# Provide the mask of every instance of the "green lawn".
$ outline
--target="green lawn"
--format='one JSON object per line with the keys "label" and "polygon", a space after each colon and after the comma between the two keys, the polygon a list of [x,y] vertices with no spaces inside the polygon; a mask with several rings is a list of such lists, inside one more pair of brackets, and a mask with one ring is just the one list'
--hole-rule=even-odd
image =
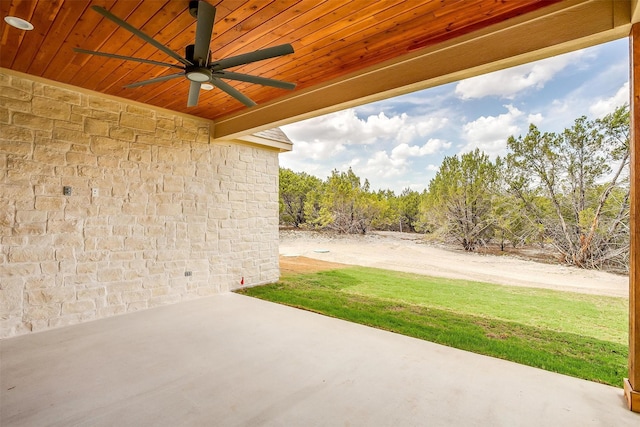
{"label": "green lawn", "polygon": [[407,335],[556,372],[620,387],[627,372],[627,353],[628,303],[626,299],[526,288],[502,286],[469,281],[437,278],[361,267],[360,266],[314,273],[285,275],[275,284],[251,288],[239,291],[244,294]]}

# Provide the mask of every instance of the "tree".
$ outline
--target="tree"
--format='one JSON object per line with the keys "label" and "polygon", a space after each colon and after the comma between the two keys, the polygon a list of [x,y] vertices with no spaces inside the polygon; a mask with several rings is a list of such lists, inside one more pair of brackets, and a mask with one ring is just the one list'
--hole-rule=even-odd
{"label": "tree", "polygon": [[[628,187],[623,190],[629,159],[629,110],[624,106],[602,119],[590,121],[583,117],[576,119],[573,126],[560,134],[541,132],[531,124],[527,136],[516,138],[510,137],[507,144],[511,152],[507,157],[507,163],[514,172],[510,184],[510,189],[523,203],[526,209],[544,225],[544,232],[553,242],[565,262],[582,267],[594,268],[627,256],[627,245],[618,246],[628,215]],[[553,215],[546,215],[532,200],[541,193],[551,202]],[[615,206],[611,206],[614,200],[619,201]]]}
{"label": "tree", "polygon": [[280,168],[279,175],[280,224],[291,224],[296,228],[306,222],[305,205],[308,195],[320,187],[322,183],[320,179],[302,172],[297,173],[285,168]]}
{"label": "tree", "polygon": [[375,218],[374,217],[371,223],[371,228],[377,230],[396,230],[399,223],[399,216],[398,207],[399,199],[392,190],[386,189],[388,190],[380,190],[375,193],[370,193],[370,203],[375,204],[379,211]]}
{"label": "tree", "polygon": [[421,195],[416,191],[410,190],[409,188],[405,188],[398,198],[397,208],[399,217],[400,231],[415,232],[419,217],[420,211]]}
{"label": "tree", "polygon": [[326,182],[323,193],[319,201],[320,210],[317,222],[323,227],[342,233],[360,233],[365,234],[370,228],[372,223],[384,207],[371,195],[369,183],[366,179],[363,185],[350,167],[347,172],[339,172],[335,169]]}
{"label": "tree", "polygon": [[498,179],[497,168],[490,160],[488,156],[477,149],[475,151],[458,156],[445,157],[436,175],[430,182],[427,197],[423,205],[424,213],[431,225],[439,224],[445,235],[460,243],[465,250],[471,251],[491,236],[492,228],[494,221],[491,215],[492,211],[492,196]]}

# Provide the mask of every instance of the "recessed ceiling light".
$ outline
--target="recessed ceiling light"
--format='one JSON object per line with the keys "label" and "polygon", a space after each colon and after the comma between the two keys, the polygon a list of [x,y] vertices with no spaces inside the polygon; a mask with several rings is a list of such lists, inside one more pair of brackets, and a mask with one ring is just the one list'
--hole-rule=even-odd
{"label": "recessed ceiling light", "polygon": [[201,84],[201,89],[206,90],[211,90],[215,87],[211,84],[209,83],[203,83],[205,84]]}
{"label": "recessed ceiling light", "polygon": [[17,17],[11,16],[6,16],[4,19],[7,24],[16,28],[23,30],[33,30],[34,26],[29,22],[23,19]]}

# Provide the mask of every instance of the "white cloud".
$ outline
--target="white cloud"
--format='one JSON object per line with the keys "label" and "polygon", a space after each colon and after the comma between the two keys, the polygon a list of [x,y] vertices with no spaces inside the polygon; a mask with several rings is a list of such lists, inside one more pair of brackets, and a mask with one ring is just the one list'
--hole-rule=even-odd
{"label": "white cloud", "polygon": [[459,98],[464,99],[482,98],[488,96],[498,96],[512,100],[518,93],[530,88],[540,89],[558,73],[584,56],[584,50],[570,53],[550,58],[538,62],[526,64],[519,66],[463,80],[456,85],[455,92]]}
{"label": "white cloud", "polygon": [[[561,99],[555,99],[550,103],[545,112],[544,123],[544,131],[560,132],[564,129],[571,126],[578,117],[587,116],[592,119],[602,117],[614,111],[616,108],[629,102],[629,82],[625,81],[613,87],[608,91],[602,91],[602,94],[592,94],[594,86],[599,89],[603,85],[597,86],[595,84],[598,80],[587,82],[586,82],[576,89],[567,93]],[[606,79],[606,73],[603,73],[602,79]],[[613,94],[609,96],[605,95],[606,93]],[[601,82],[606,82],[606,80],[599,80]]]}
{"label": "white cloud", "polygon": [[386,152],[382,151],[377,151],[367,162],[363,170],[367,172],[371,172],[380,177],[386,178],[401,175],[404,171],[406,167],[406,159],[399,159],[388,156]]}
{"label": "white cloud", "polygon": [[468,142],[460,150],[461,154],[478,148],[486,153],[490,155],[499,155],[504,153],[508,137],[519,133],[522,125],[524,113],[511,105],[504,105],[508,112],[495,116],[482,116],[471,122],[466,123],[463,127],[463,138]]}
{"label": "white cloud", "polygon": [[[413,168],[413,161],[418,158],[429,156],[451,147],[451,142],[439,139],[431,139],[421,146],[402,143],[393,148],[389,154],[387,151],[381,150],[377,151],[368,159],[364,165],[360,166],[358,161],[352,161],[349,166],[353,167],[354,171],[357,175],[368,178],[375,177],[382,179],[406,176]],[[380,188],[390,187],[388,182],[380,182]]]}
{"label": "white cloud", "polygon": [[411,146],[407,144],[403,143],[395,147],[392,151],[391,158],[398,159],[406,159],[412,157],[420,157],[432,154],[451,147],[451,143],[440,139],[429,139],[424,145],[420,146],[415,145]]}
{"label": "white cloud", "polygon": [[408,144],[417,138],[424,137],[448,125],[449,119],[445,117],[432,117],[420,116],[418,117],[407,117],[405,124],[399,131],[396,136],[395,141],[396,141],[402,144]]}
{"label": "white cloud", "polygon": [[312,141],[296,141],[294,145],[294,150],[297,152],[304,152],[306,157],[312,160],[326,160],[334,157],[340,153],[345,151],[346,147],[338,141],[334,142],[330,142],[316,139]]}
{"label": "white cloud", "polygon": [[361,145],[368,145],[385,138],[394,138],[402,129],[408,117],[404,114],[388,117],[383,111],[376,115],[371,115],[364,119],[358,118],[355,109],[348,109],[331,114],[310,119],[283,127],[284,132],[295,141],[320,141],[326,144]]}
{"label": "white cloud", "polygon": [[612,96],[607,98],[597,100],[589,109],[590,114],[595,117],[600,118],[612,112],[617,108],[627,103],[628,104],[630,99],[629,82],[625,82],[621,88]]}
{"label": "white cloud", "polygon": [[540,113],[535,113],[537,114],[529,114],[527,118],[527,120],[529,124],[533,124],[537,126],[541,124],[544,120],[544,116]]}
{"label": "white cloud", "polygon": [[448,118],[439,115],[419,116],[410,116],[405,113],[388,116],[383,112],[374,115],[370,115],[365,119],[359,118],[355,109],[348,109],[342,111],[289,125],[282,127],[286,134],[298,144],[302,141],[321,143],[328,145],[341,144],[346,146],[353,145],[371,145],[381,141],[395,141],[401,143],[409,143],[419,137],[424,137],[448,124]]}

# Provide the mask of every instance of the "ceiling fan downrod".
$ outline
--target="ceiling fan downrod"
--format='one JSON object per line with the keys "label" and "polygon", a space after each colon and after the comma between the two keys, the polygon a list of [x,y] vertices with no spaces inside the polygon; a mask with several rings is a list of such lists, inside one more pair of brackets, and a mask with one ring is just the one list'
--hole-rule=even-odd
{"label": "ceiling fan downrod", "polygon": [[205,67],[209,64],[204,64],[200,61],[194,59],[194,51],[195,45],[187,45],[185,53],[185,58],[194,65],[188,66],[185,67],[185,75],[190,81],[202,83],[211,81],[212,76],[211,71]]}

